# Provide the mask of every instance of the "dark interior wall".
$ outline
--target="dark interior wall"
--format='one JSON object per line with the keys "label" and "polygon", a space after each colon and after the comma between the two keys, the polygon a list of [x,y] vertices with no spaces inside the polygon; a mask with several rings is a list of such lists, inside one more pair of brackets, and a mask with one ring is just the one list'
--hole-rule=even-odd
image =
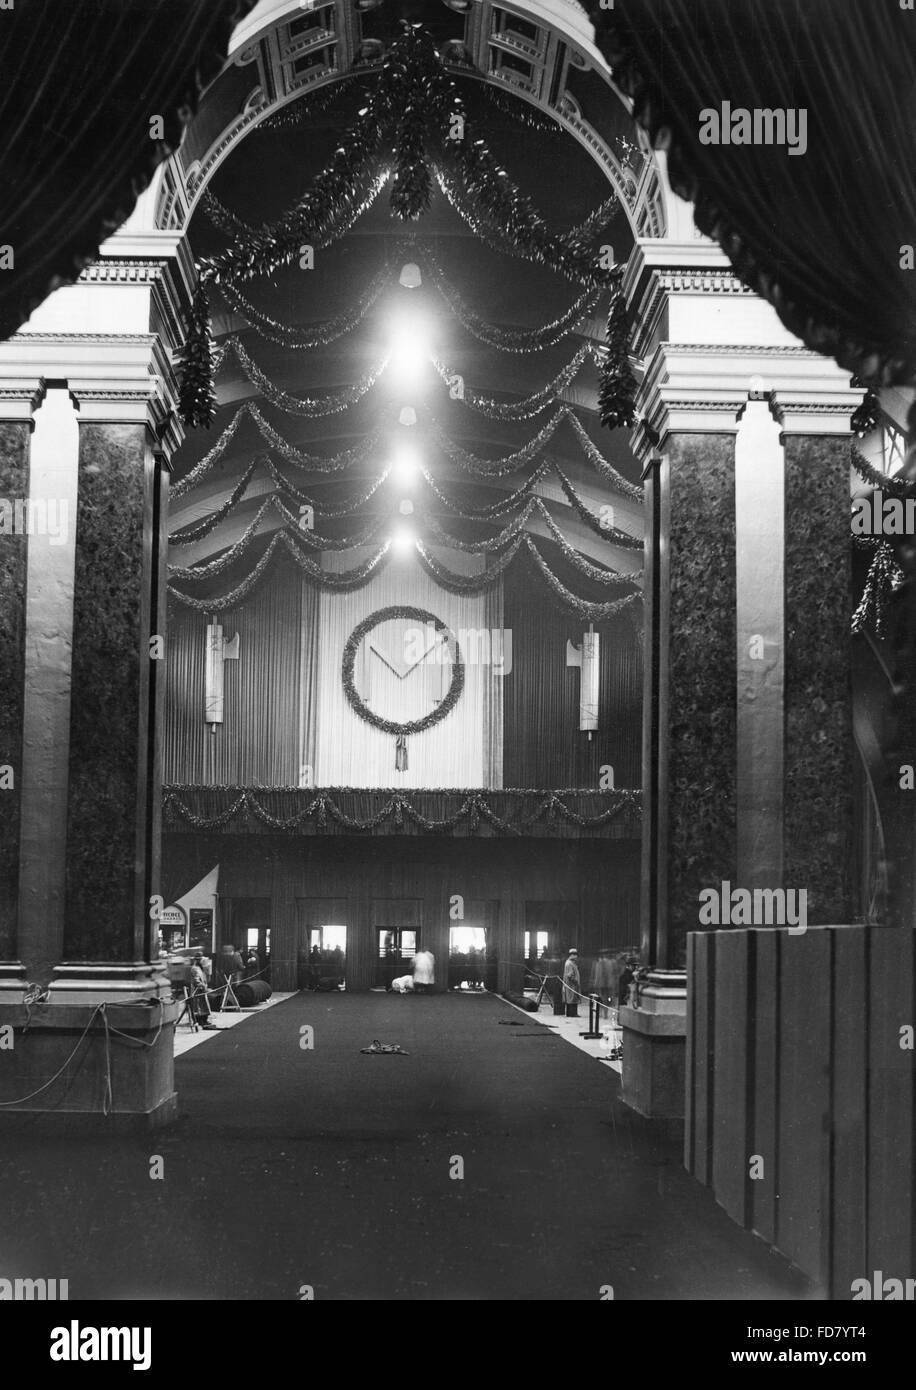
{"label": "dark interior wall", "polygon": [[599,728],[590,742],[587,733],[579,731],[579,668],[566,666],[566,641],[579,645],[588,624],[541,602],[532,602],[530,577],[521,569],[506,572],[504,594],[504,624],[512,633],[512,671],[504,680],[504,786],[509,787],[599,787],[601,766],[613,766],[615,787],[639,787],[641,780],[642,693],[642,652],[631,617],[625,614],[595,627],[601,638]]}
{"label": "dark interior wall", "polygon": [[549,915],[559,915],[565,935],[564,950],[575,944],[583,955],[638,939],[639,840],[613,842],[565,841],[454,840],[389,837],[368,840],[355,837],[208,836],[168,834],[164,842],[164,861],[177,897],[219,862],[221,899],[270,899],[271,979],[275,989],[296,989],[297,951],[307,943],[307,929],[324,903],[334,916],[347,912],[347,988],[363,990],[373,985],[378,926],[419,926],[421,943],[436,955],[437,978],[444,981],[449,939],[451,899],[463,897],[464,924],[492,927],[499,958],[499,988],[520,986],[524,930],[535,924],[544,903],[561,906]]}
{"label": "dark interior wall", "polygon": [[212,732],[204,720],[205,664],[207,614],[174,605],[170,611],[166,661],[166,712],[162,751],[164,784],[296,786],[299,782],[300,708],[302,629],[313,605],[307,602],[300,578],[282,565],[262,584],[244,608],[218,616],[227,642],[238,632],[240,639],[239,659],[224,663],[224,722]]}

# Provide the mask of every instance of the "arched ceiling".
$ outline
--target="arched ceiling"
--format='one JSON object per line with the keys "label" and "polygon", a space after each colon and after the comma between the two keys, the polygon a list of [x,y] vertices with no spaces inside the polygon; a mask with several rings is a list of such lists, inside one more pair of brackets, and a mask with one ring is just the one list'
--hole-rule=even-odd
{"label": "arched ceiling", "polygon": [[[392,281],[357,327],[321,349],[304,351],[272,341],[214,295],[214,333],[219,344],[234,336],[275,386],[298,397],[340,392],[376,367],[390,349],[395,320],[406,311],[421,322],[432,352],[488,397],[512,403],[545,386],[585,343],[601,344],[608,304],[607,295],[555,346],[530,354],[508,354],[477,341],[429,282],[410,292],[398,285],[398,271],[408,259],[425,265],[430,252],[450,285],[477,316],[504,329],[534,329],[564,313],[582,292],[581,287],[540,266],[492,249],[477,238],[437,190],[431,207],[415,224],[395,220],[385,191],[342,239],[315,254],[314,270],[294,265],[247,283],[244,292],[259,314],[277,323],[305,328],[330,321],[357,303],[387,263]],[[211,200],[254,226],[275,219],[308,189],[353,121],[372,82],[374,62],[359,64],[359,52],[375,59],[400,32],[399,16],[382,4],[360,15],[352,4],[325,4],[305,13],[296,6],[258,5],[246,27],[254,37],[238,44],[181,149],[181,179],[175,162],[160,194],[160,221],[177,225],[186,214],[189,245],[197,258],[215,253],[227,244],[226,234],[213,224]],[[612,136],[618,176],[608,179],[609,160],[571,128],[553,123],[547,133],[517,120],[535,102],[498,69],[503,57],[530,48],[538,53],[537,104],[556,112],[565,99],[557,82],[592,76],[570,60],[576,49],[556,27],[534,33],[518,13],[526,7],[475,5],[467,15],[440,3],[423,4],[424,19],[442,54],[484,51],[507,94],[496,103],[484,91],[479,67],[453,61],[450,65],[476,133],[482,137],[553,231],[566,231],[589,216],[617,190],[620,204],[601,238],[624,262],[633,243],[633,221],[647,216],[648,161],[624,136]],[[491,506],[522,486],[536,464],[500,478],[471,478],[430,442],[430,421],[459,446],[490,460],[512,452],[539,432],[554,410],[544,410],[526,421],[491,420],[453,399],[429,362],[415,385],[396,382],[391,370],[352,408],[318,419],[287,414],[269,403],[230,356],[216,378],[219,409],[213,429],[192,431],[173,463],[178,481],[199,465],[243,404],[252,401],[286,441],[311,454],[330,456],[352,447],[374,429],[382,427],[378,453],[345,475],[315,474],[307,479],[309,495],[324,499],[331,510],[361,486],[367,489],[392,460],[401,405],[415,403],[420,419],[410,437],[437,485],[468,507]],[[172,531],[189,528],[225,503],[265,443],[250,419],[244,419],[218,464],[172,506]],[[637,539],[642,533],[641,503],[609,490],[588,460],[569,424],[561,425],[547,451],[594,514],[610,504],[616,527]],[[554,473],[535,488],[570,544],[589,561],[622,573],[641,569],[641,550],[613,545],[581,521]],[[638,471],[623,432],[602,430],[597,415],[598,368],[588,361],[561,395],[608,462],[634,483]],[[242,536],[275,483],[257,468],[243,501],[200,542],[173,548],[172,561],[185,567],[212,559]],[[412,496],[449,529],[473,542],[499,531],[506,519],[487,525],[460,522],[421,488],[396,485],[394,478],[374,495],[365,516],[395,510],[400,500]],[[545,554],[551,553],[561,573],[569,569],[543,519],[536,515],[527,524]],[[322,534],[339,537],[359,531],[353,517],[315,524]],[[611,595],[578,574],[568,583],[582,597],[599,601]],[[268,117],[243,123],[268,87],[272,92]],[[333,86],[356,54],[358,76],[334,95]],[[281,518],[268,513],[259,528],[259,547],[266,544]],[[322,76],[306,81],[310,56],[322,54]],[[269,28],[259,26],[259,10],[282,11]],[[416,237],[416,253],[404,248],[404,237]],[[633,214],[638,189],[644,210]]]}

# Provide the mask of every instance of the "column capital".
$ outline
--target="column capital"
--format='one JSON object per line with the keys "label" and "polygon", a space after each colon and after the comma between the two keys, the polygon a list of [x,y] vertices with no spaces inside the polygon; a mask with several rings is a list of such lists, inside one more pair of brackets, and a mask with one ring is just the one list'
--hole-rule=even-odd
{"label": "column capital", "polygon": [[40,403],[45,391],[45,378],[42,376],[0,377],[0,421],[31,421],[34,412]]}
{"label": "column capital", "polygon": [[177,413],[177,386],[169,355],[159,334],[23,332],[0,344],[0,418],[29,418],[49,381],[66,382],[83,421],[145,424],[165,456],[169,459],[183,439],[183,429]]}
{"label": "column capital", "polygon": [[830,360],[796,343],[747,344],[736,340],[729,342],[670,341],[657,343],[646,368],[636,401],[641,419],[630,441],[642,461],[653,441],[663,452],[666,438],[673,433],[736,433],[748,399],[767,399],[784,433],[848,435],[851,416],[863,398],[863,391],[850,385],[850,376]]}

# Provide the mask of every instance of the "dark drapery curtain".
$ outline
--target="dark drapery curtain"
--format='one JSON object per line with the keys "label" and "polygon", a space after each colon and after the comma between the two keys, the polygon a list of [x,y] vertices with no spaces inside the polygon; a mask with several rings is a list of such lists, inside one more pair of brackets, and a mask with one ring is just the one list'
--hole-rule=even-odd
{"label": "dark drapery curtain", "polygon": [[303,650],[311,651],[317,629],[317,594],[291,566],[281,566],[263,583],[243,609],[218,616],[227,639],[240,634],[239,660],[224,663],[224,722],[212,732],[204,719],[205,669],[207,616],[183,609],[170,613],[166,676],[166,707],[162,743],[163,780],[168,784],[298,786],[301,765],[310,759],[300,756],[314,741],[316,662],[303,660]]}
{"label": "dark drapery curtain", "polygon": [[[635,117],[667,155],[674,191],[694,203],[697,227],[720,243],[743,280],[773,304],[788,329],[872,385],[916,382],[916,270],[901,269],[901,247],[916,242],[916,162],[912,151],[916,124],[916,16],[894,0],[631,0],[607,10],[593,0],[586,6],[619,87],[634,100]],[[700,112],[728,101],[734,109],[807,110],[807,150],[790,156],[785,146],[700,144]]]}
{"label": "dark drapery curtain", "polygon": [[613,766],[615,787],[638,787],[641,781],[642,655],[632,618],[625,612],[610,622],[595,625],[600,637],[599,729],[590,742],[587,733],[579,731],[579,668],[566,666],[566,640],[579,645],[588,623],[531,599],[530,581],[524,571],[511,566],[504,578],[504,624],[512,633],[512,672],[504,681],[503,785],[507,787],[599,787],[601,766]]}
{"label": "dark drapery curtain", "polygon": [[[104,240],[125,220],[159,164],[177,147],[202,91],[222,67],[233,26],[254,7],[255,0],[16,0],[15,7],[0,14],[0,243],[13,247],[14,268],[0,272],[0,339],[11,335],[51,290],[76,278]],[[150,119],[159,114],[163,119],[162,139],[151,138]]]}

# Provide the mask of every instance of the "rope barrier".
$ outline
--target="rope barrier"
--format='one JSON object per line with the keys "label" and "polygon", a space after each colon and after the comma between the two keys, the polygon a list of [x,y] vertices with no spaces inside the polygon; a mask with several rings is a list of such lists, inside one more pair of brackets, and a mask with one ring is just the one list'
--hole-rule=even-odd
{"label": "rope barrier", "polygon": [[[104,1029],[105,1043],[105,1063],[106,1071],[102,1110],[106,1116],[110,1115],[113,1104],[113,1094],[111,1068],[111,1033],[144,1047],[151,1048],[156,1045],[163,1028],[163,1013],[160,1012],[159,1024],[154,1039],[148,1042],[121,1031],[109,1023],[107,1012],[110,1007],[136,1007],[135,1001],[104,1001],[96,1006],[80,1037],[66,1060],[50,1079],[32,1092],[22,1097],[0,1103],[0,1108],[20,1105],[37,1096],[50,1087],[70,1065],[97,1018],[101,1014]],[[162,1000],[157,998],[154,1002],[162,1009]]]}

